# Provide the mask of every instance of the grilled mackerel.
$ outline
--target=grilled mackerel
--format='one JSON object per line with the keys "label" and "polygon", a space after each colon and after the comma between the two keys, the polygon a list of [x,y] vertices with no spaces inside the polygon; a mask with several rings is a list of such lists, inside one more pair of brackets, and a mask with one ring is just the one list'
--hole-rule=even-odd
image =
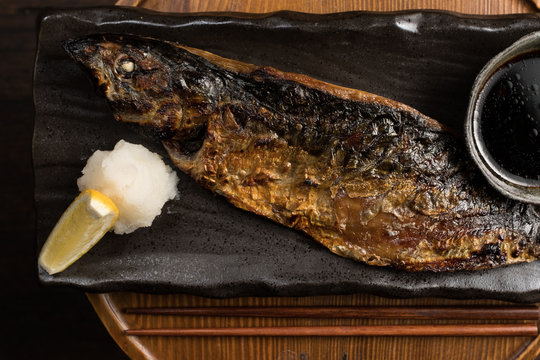
{"label": "grilled mackerel", "polygon": [[304,232],[337,254],[373,265],[390,266],[411,271],[443,271],[483,269],[538,259],[540,253],[539,208],[507,199],[490,189],[469,160],[463,145],[440,123],[401,103],[366,92],[340,87],[301,75],[229,60],[207,52],[160,40],[131,36],[97,35],[63,44],[70,55],[87,69],[106,98],[117,120],[144,126],[158,135],[176,166],[208,189],[223,196],[235,206],[269,218],[281,224]]}

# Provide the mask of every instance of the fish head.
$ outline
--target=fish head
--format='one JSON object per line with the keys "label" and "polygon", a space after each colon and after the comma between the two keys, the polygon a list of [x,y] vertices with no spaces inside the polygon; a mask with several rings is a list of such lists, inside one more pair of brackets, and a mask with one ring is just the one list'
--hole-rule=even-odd
{"label": "fish head", "polygon": [[[63,45],[66,51],[89,72],[99,90],[106,97],[116,119],[120,121],[144,124],[151,123],[165,105],[169,109],[175,108],[171,102],[175,99],[172,76],[171,61],[159,51],[159,47],[153,46],[151,40],[144,41],[140,37],[117,35],[94,35],[85,38],[67,41]],[[181,112],[177,114],[170,110],[166,115],[171,123],[180,122]]]}

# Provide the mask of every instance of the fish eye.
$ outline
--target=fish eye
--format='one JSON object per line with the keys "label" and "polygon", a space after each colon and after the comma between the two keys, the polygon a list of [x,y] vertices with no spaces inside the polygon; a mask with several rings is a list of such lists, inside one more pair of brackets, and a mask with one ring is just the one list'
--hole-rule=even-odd
{"label": "fish eye", "polygon": [[136,68],[135,62],[131,59],[127,58],[129,59],[124,59],[118,62],[117,68],[116,71],[119,75],[124,76],[129,76],[133,73]]}
{"label": "fish eye", "polygon": [[121,66],[124,71],[128,72],[128,73],[133,71],[134,69],[134,63],[132,61],[128,60],[121,63]]}

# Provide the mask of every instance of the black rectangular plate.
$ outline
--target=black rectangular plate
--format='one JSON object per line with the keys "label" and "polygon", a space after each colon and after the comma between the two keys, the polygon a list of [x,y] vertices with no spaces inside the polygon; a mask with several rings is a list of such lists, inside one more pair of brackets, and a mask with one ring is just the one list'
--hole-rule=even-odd
{"label": "black rectangular plate", "polygon": [[[476,75],[487,60],[525,34],[540,29],[540,19],[533,14],[498,17],[475,17],[436,12],[352,13],[317,15],[283,12],[267,15],[217,14],[169,15],[127,8],[112,7],[47,12],[41,16],[34,80],[35,128],[33,147],[37,220],[37,244],[39,250],[62,212],[77,194],[76,181],[88,157],[96,150],[110,150],[119,139],[142,144],[161,155],[172,166],[159,143],[136,132],[130,127],[114,121],[104,99],[97,95],[83,70],[71,60],[61,47],[62,41],[96,33],[132,33],[174,41],[241,61],[309,75],[325,81],[374,93],[403,102],[452,127],[461,135],[470,88]],[[180,171],[180,198],[167,204],[152,226],[122,237],[109,233],[87,254],[64,272],[51,277],[38,267],[40,280],[46,284],[75,286],[88,291],[180,292],[217,297],[261,295],[295,296],[368,292],[387,296],[406,297],[432,296],[458,298],[489,298],[525,302],[540,301],[540,261],[485,271],[445,273],[408,273],[386,268],[372,267],[339,257],[302,234],[236,208],[198,185]]]}

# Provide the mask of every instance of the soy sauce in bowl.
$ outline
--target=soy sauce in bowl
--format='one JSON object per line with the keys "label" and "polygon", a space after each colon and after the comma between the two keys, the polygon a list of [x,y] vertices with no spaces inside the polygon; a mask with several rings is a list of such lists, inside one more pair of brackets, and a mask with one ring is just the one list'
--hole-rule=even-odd
{"label": "soy sauce in bowl", "polygon": [[515,42],[488,61],[478,74],[472,87],[465,125],[466,143],[472,158],[489,183],[503,195],[516,200],[540,205],[540,31],[525,36]]}
{"label": "soy sauce in bowl", "polygon": [[497,69],[485,84],[478,98],[476,106],[480,129],[479,141],[483,142],[487,151],[497,165],[511,174],[527,179],[540,180],[540,51],[523,54],[509,61]]}

